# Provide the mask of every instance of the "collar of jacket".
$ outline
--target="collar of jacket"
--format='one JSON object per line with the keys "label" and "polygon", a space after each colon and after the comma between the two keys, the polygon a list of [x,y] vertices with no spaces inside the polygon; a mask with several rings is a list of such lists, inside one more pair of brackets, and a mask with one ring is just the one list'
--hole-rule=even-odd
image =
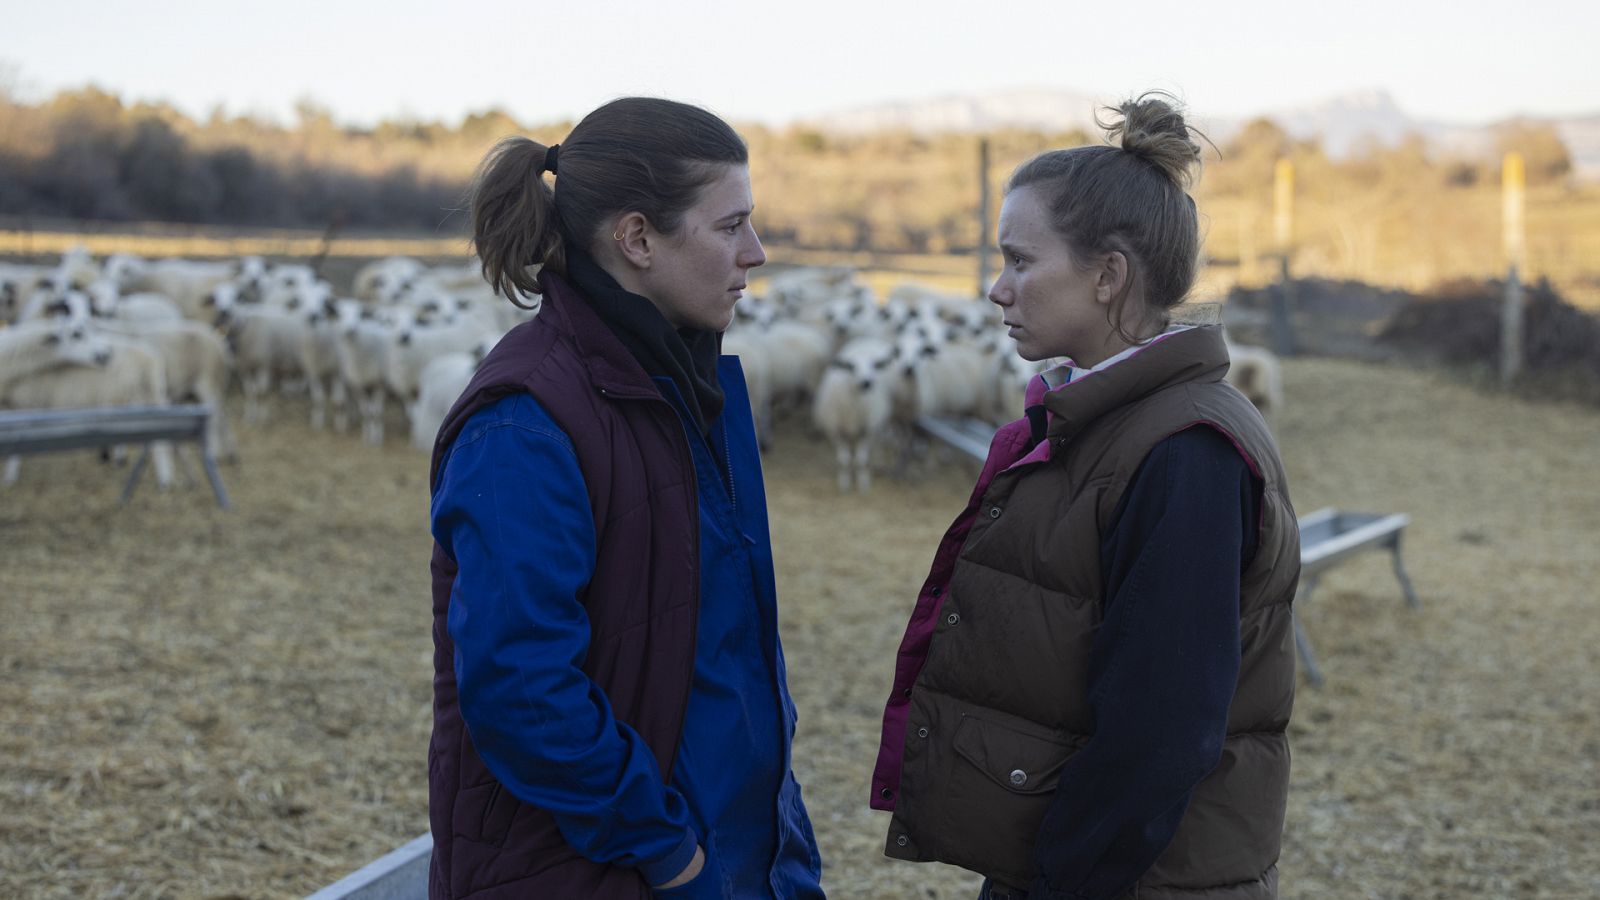
{"label": "collar of jacket", "polygon": [[599,316],[589,306],[566,278],[546,267],[538,275],[542,297],[539,317],[547,321],[556,331],[570,339],[584,360],[593,383],[603,393],[620,398],[665,400],[644,368]]}
{"label": "collar of jacket", "polygon": [[1190,382],[1213,382],[1221,380],[1228,368],[1228,358],[1220,326],[1202,326],[1158,337],[1139,352],[1115,365],[1082,375],[1060,389],[1046,393],[1043,403],[1051,415],[1047,436],[1052,445],[1069,441],[1104,414],[1175,384]]}

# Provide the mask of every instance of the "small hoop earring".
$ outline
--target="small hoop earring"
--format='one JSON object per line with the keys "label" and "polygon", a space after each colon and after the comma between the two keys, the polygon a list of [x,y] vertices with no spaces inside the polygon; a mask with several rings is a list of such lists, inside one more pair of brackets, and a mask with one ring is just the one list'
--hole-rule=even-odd
{"label": "small hoop earring", "polygon": [[613,239],[617,241],[623,240],[623,236],[620,231],[613,233]]}

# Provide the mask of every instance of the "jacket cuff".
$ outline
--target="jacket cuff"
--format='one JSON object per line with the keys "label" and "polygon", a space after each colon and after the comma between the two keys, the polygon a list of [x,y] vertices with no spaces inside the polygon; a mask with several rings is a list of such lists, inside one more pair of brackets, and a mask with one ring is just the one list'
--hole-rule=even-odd
{"label": "jacket cuff", "polygon": [[669,882],[685,869],[692,860],[699,841],[692,829],[686,829],[683,839],[675,850],[665,858],[640,865],[639,871],[649,885],[655,887]]}

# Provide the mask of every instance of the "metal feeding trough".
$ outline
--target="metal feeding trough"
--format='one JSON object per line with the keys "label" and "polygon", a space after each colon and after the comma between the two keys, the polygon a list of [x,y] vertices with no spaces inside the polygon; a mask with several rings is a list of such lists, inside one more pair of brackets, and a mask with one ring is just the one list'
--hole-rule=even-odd
{"label": "metal feeding trough", "polygon": [[1372,514],[1325,508],[1299,519],[1302,567],[1300,583],[1294,604],[1294,631],[1299,658],[1312,685],[1320,686],[1324,679],[1311,648],[1300,614],[1301,607],[1310,597],[1322,576],[1327,570],[1357,554],[1369,550],[1388,550],[1392,555],[1393,568],[1409,607],[1417,608],[1420,604],[1402,562],[1401,545],[1402,533],[1411,520],[1404,514]]}
{"label": "metal feeding trough", "polygon": [[125,443],[145,445],[134,465],[121,495],[121,503],[127,503],[137,485],[150,457],[150,443],[156,441],[192,441],[198,445],[204,469],[219,508],[229,509],[229,502],[206,439],[210,417],[215,414],[209,406],[193,404],[70,409],[0,411],[0,457],[99,447]]}
{"label": "metal feeding trough", "polygon": [[306,900],[428,900],[428,872],[433,844],[431,834],[424,834],[346,877],[310,895]]}

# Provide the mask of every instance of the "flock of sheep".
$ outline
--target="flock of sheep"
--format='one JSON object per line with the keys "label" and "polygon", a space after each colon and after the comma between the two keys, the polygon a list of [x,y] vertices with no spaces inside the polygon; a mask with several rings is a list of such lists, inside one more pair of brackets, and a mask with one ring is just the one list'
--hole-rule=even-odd
{"label": "flock of sheep", "polygon": [[[764,447],[770,438],[772,416],[785,405],[809,406],[812,422],[835,448],[839,490],[868,491],[875,464],[887,463],[885,451],[894,456],[897,471],[930,445],[917,426],[928,419],[963,420],[985,431],[1022,417],[1026,383],[1059,360],[1025,361],[1003,327],[999,308],[988,302],[905,282],[880,299],[847,268],[784,271],[768,280],[764,293],[740,304],[735,323],[724,338],[724,351],[741,357]],[[1267,350],[1231,344],[1229,379],[1267,415],[1283,405],[1278,359]]]}
{"label": "flock of sheep", "polygon": [[[386,405],[393,399],[408,415],[412,444],[425,449],[485,353],[512,327],[538,314],[535,296],[524,310],[493,294],[474,263],[434,268],[401,256],[375,261],[357,271],[349,296],[341,296],[307,265],[268,264],[256,257],[220,262],[113,255],[98,262],[76,249],[51,266],[0,264],[0,409],[89,407],[193,401],[223,411],[232,381],[239,383],[245,422],[260,424],[268,416],[267,396],[275,389],[309,393],[311,426],[345,430],[358,419],[364,442],[382,444]],[[992,304],[906,283],[880,299],[847,268],[780,271],[738,306],[736,321],[724,338],[724,351],[741,357],[763,446],[771,447],[774,416],[804,412],[836,449],[840,489],[868,490],[874,463],[904,465],[925,445],[914,424],[923,417],[976,420],[995,425],[1020,417],[1024,384],[1040,369],[1017,356]],[[1233,377],[1264,410],[1281,403],[1276,361],[1262,351],[1237,347]],[[238,457],[226,414],[213,416],[207,447],[220,460]],[[171,483],[170,449],[152,448],[158,483]],[[5,484],[18,477],[15,458],[6,464]]]}

